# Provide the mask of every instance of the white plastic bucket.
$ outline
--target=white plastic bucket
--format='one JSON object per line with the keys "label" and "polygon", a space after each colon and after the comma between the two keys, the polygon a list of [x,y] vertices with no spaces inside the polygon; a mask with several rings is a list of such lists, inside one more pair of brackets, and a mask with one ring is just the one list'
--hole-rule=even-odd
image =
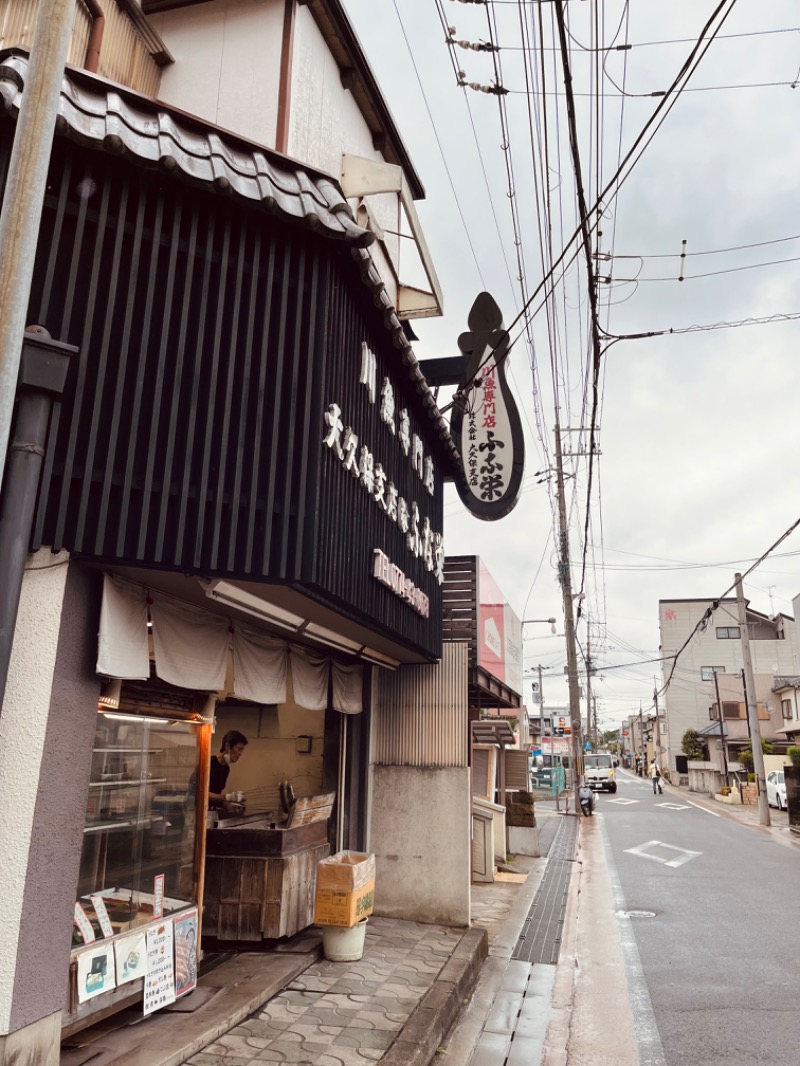
{"label": "white plastic bucket", "polygon": [[323,950],[325,958],[330,961],[341,962],[359,961],[363,955],[367,922],[369,918],[364,918],[352,927],[348,928],[329,926],[322,926]]}

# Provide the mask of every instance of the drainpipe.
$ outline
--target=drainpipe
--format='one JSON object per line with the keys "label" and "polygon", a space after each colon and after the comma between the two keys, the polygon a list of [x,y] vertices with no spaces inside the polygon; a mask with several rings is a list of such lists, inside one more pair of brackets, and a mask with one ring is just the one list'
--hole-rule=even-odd
{"label": "drainpipe", "polygon": [[102,8],[97,0],[83,0],[92,20],[90,32],[84,63],[84,69],[89,72],[94,73],[98,72],[101,45],[103,39],[105,23],[105,16]]}
{"label": "drainpipe", "polygon": [[53,402],[63,393],[71,355],[79,351],[76,347],[51,340],[48,332],[40,326],[27,328],[22,346],[17,395],[17,410],[13,436],[8,453],[0,510],[0,587],[5,591],[0,600],[0,714],[4,698],[26,560],[29,552],[30,537]]}

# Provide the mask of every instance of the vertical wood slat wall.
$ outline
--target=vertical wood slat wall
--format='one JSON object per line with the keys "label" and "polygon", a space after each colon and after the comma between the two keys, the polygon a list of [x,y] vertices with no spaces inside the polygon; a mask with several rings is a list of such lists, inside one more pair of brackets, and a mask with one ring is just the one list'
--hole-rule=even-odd
{"label": "vertical wood slat wall", "polygon": [[444,643],[440,664],[405,666],[392,675],[380,670],[378,706],[374,724],[375,739],[372,762],[377,765],[400,765],[422,767],[467,767],[469,759],[468,685],[468,649],[465,643]]}
{"label": "vertical wood slat wall", "polygon": [[[65,399],[55,410],[35,525],[34,547],[47,543],[98,558],[117,559],[191,571],[296,579],[304,572],[303,546],[313,541],[304,524],[314,519],[313,499],[305,499],[319,457],[312,451],[302,477],[292,475],[293,456],[304,453],[309,435],[319,436],[320,386],[312,368],[319,357],[317,291],[329,268],[320,248],[300,230],[290,233],[272,218],[243,214],[240,208],[173,183],[168,197],[159,175],[137,170],[99,153],[80,152],[57,141],[50,176],[28,320],[47,326],[53,337],[80,346]],[[287,343],[296,356],[284,365],[278,354]],[[296,398],[293,404],[283,402],[287,391]]]}
{"label": "vertical wood slat wall", "polygon": [[[99,0],[106,19],[97,74],[129,87],[150,97],[159,97],[161,70],[131,21],[115,0]],[[21,48],[30,51],[36,21],[41,0],[0,0],[0,48]],[[79,0],[75,6],[75,19],[67,56],[67,64],[80,68],[84,66],[92,21],[86,6]]]}

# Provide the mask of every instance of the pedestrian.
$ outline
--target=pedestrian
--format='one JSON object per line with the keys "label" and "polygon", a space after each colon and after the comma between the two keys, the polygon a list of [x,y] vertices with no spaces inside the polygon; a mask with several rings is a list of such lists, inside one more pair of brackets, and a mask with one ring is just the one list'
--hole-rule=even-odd
{"label": "pedestrian", "polygon": [[663,790],[661,782],[661,774],[660,769],[655,759],[650,766],[650,774],[653,785],[653,793],[663,794]]}
{"label": "pedestrian", "polygon": [[635,762],[636,774],[639,778],[643,776],[642,769],[642,758],[640,755],[636,755]]}

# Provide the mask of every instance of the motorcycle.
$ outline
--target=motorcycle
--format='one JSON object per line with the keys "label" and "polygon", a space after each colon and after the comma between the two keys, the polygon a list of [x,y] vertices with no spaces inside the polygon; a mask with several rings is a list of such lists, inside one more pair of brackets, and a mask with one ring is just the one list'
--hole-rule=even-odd
{"label": "motorcycle", "polygon": [[580,804],[583,815],[589,817],[593,815],[594,801],[594,796],[590,789],[581,789],[579,796]]}

